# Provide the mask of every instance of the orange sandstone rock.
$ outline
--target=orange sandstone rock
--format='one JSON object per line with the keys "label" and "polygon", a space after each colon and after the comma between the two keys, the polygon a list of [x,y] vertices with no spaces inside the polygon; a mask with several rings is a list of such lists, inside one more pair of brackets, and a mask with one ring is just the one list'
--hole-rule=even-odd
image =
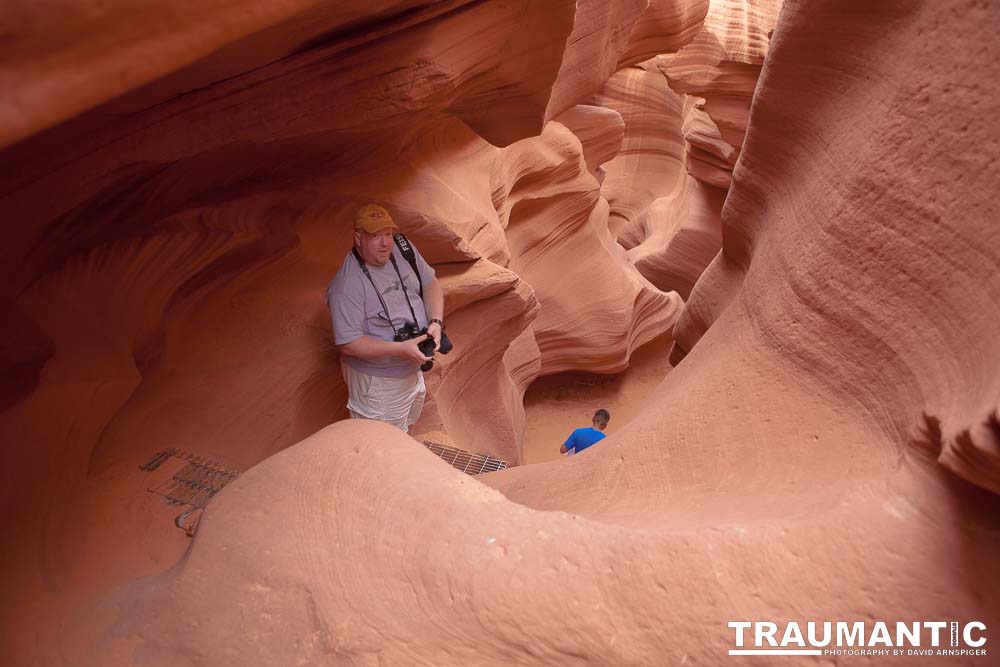
{"label": "orange sandstone rock", "polygon": [[[731,618],[967,618],[1000,622],[1000,610],[985,592],[999,585],[998,497],[929,463],[907,444],[921,410],[940,414],[944,425],[969,423],[997,404],[996,306],[995,244],[983,215],[1000,174],[982,152],[995,131],[979,112],[997,103],[976,81],[999,60],[968,49],[927,52],[918,34],[944,44],[990,35],[999,18],[992,6],[956,3],[880,6],[846,15],[827,4],[789,2],[779,24],[724,217],[724,254],[691,296],[691,303],[727,303],[638,417],[588,453],[563,461],[508,470],[479,481],[463,477],[385,426],[339,423],[262,464],[219,498],[185,564],[165,577],[118,590],[67,643],[70,656],[95,656],[92,638],[116,620],[120,640],[103,653],[136,651],[154,664],[178,664],[197,649],[201,661],[372,659],[400,662],[442,659],[489,664],[591,662],[652,664],[683,659],[712,662],[733,644]],[[898,96],[874,134],[856,129],[872,115],[852,98],[831,96],[828,85],[862,96],[893,88]],[[927,164],[976,170],[977,179],[935,179]],[[873,35],[889,35],[921,67],[903,68],[899,55]],[[945,89],[963,89],[969,103],[957,113]],[[559,617],[575,599],[584,610],[569,627]],[[252,632],[232,632],[239,619],[257,619]],[[186,613],[209,625],[181,626]],[[263,498],[268,510],[251,509],[250,498]],[[115,608],[137,598],[126,618]],[[904,106],[915,99],[923,112],[915,115]],[[719,278],[723,262],[738,272]]]}
{"label": "orange sandstone rock", "polygon": [[[573,664],[715,663],[733,645],[729,619],[977,618],[996,628],[1000,609],[987,592],[1000,586],[996,432],[990,420],[1000,400],[998,280],[992,194],[1000,185],[996,156],[997,9],[987,2],[875,3],[846,12],[842,3],[788,0],[773,37],[720,225],[713,212],[722,191],[712,186],[740,146],[740,114],[752,71],[724,66],[763,49],[765,21],[712,34],[728,60],[646,60],[615,75],[621,98],[638,107],[655,99],[628,97],[625,81],[672,94],[655,102],[667,118],[649,156],[670,182],[637,171],[637,189],[612,199],[616,159],[630,159],[629,110],[595,112],[569,93],[542,132],[559,72],[575,22],[574,3],[474,3],[343,51],[335,37],[272,65],[119,120],[92,113],[3,151],[2,203],[18,223],[5,230],[5,295],[15,325],[4,331],[5,394],[0,426],[13,454],[5,496],[3,643],[20,663],[126,665],[350,663]],[[672,325],[679,303],[628,264],[684,286],[721,225],[721,251],[694,287],[675,333],[678,364],[635,418],[584,455],[473,479],[460,474],[399,432],[380,424],[345,420],[322,429],[344,402],[320,291],[349,246],[348,213],[368,198],[386,202],[442,273],[451,329],[465,346],[441,361],[429,380],[436,398],[422,428],[517,458],[523,389],[535,376],[580,364],[605,371],[622,368],[636,344]],[[157,528],[171,516],[149,500],[134,465],[168,442],[256,465],[215,499],[194,542]],[[519,20],[535,10],[552,21],[552,35],[519,29]],[[751,17],[759,3],[724,3],[714,16]],[[595,22],[597,41],[628,53],[627,44]],[[916,433],[926,414],[939,420],[936,438]],[[641,16],[632,2],[603,15]]]}

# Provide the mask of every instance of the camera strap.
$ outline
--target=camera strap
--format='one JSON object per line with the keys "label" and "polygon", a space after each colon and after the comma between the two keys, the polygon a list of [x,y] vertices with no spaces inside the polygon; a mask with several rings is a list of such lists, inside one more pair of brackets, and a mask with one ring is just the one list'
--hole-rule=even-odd
{"label": "camera strap", "polygon": [[421,275],[417,265],[415,254],[413,247],[403,233],[395,233],[393,238],[402,255],[410,265],[417,279],[420,297],[423,299],[423,292]]}
{"label": "camera strap", "polygon": [[[377,296],[391,328],[396,331],[391,318],[387,305],[370,272],[366,264],[361,257],[356,248],[352,248],[352,252],[361,269],[371,284]],[[397,274],[400,284],[402,290],[413,319],[414,326],[418,326],[418,321],[408,295],[408,292],[394,256],[391,253],[389,258]]]}

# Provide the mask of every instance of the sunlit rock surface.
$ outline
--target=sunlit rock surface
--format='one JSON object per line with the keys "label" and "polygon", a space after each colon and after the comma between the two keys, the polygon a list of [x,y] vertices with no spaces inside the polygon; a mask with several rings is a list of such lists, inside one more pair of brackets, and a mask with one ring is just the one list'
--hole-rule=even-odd
{"label": "sunlit rock surface", "polygon": [[[980,2],[876,3],[844,11],[843,3],[788,0],[775,28],[776,5],[753,3],[380,3],[356,11],[346,3],[263,3],[252,13],[224,3],[199,8],[218,31],[194,48],[183,26],[206,23],[166,6],[145,8],[186,55],[138,40],[159,62],[135,58],[114,26],[85,40],[55,40],[53,6],[17,4],[21,33],[1,71],[13,91],[0,186],[5,226],[2,433],[8,446],[1,639],[16,664],[716,664],[732,644],[731,619],[970,619],[999,627],[1000,545],[996,409],[1000,403],[1000,256],[992,197],[997,188],[997,8]],[[448,328],[459,347],[427,376],[432,399],[416,430],[519,461],[525,389],[537,376],[569,369],[620,371],[635,347],[675,326],[675,368],[630,422],[583,456],[472,478],[459,474],[402,433],[380,424],[342,420],[344,395],[322,293],[350,245],[349,214],[371,198],[385,203],[436,268],[445,286]],[[150,479],[135,467],[170,445],[251,469],[214,500],[193,543],[170,525],[175,512],[145,492]],[[68,28],[102,16],[130,23],[136,9],[122,4],[64,17]],[[66,86],[67,72],[84,73],[84,85]],[[61,102],[42,86],[69,90]]]}
{"label": "sunlit rock surface", "polygon": [[648,54],[648,59],[626,58],[623,65],[594,96],[590,104],[619,111],[625,127],[621,153],[602,167],[607,174],[601,191],[611,205],[611,227],[641,273],[660,289],[677,291],[684,299],[721,246],[720,212],[745,133],[752,96],[780,2],[749,3],[742,0],[715,0],[702,10],[707,12],[700,29],[682,44],[662,55]]}

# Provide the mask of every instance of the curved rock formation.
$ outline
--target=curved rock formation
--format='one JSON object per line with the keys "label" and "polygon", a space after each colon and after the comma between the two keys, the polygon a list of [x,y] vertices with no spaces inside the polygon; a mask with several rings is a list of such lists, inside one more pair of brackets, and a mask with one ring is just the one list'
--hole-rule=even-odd
{"label": "curved rock formation", "polygon": [[[624,369],[632,350],[670,328],[680,308],[678,297],[655,290],[631,265],[609,230],[608,202],[600,198],[600,186],[587,169],[586,149],[581,149],[576,136],[559,123],[550,123],[539,139],[530,139],[505,149],[503,160],[519,168],[522,173],[507,198],[508,218],[506,233],[512,256],[510,267],[534,287],[542,311],[532,327],[541,355],[541,375],[571,369],[587,369],[597,372],[612,372]],[[523,173],[526,157],[545,156],[549,162],[534,173]]]}
{"label": "curved rock formation", "polygon": [[[745,147],[768,146],[742,159],[724,213],[723,250],[699,281],[675,330],[675,360],[692,349],[716,321],[741,311],[771,316],[781,327],[756,316],[757,335],[782,350],[784,358],[815,373],[834,392],[856,387],[855,400],[892,434],[914,433],[922,411],[941,421],[946,439],[960,435],[943,448],[942,461],[959,474],[986,487],[995,455],[987,428],[974,439],[967,432],[989,421],[1000,385],[986,359],[999,359],[996,339],[986,333],[998,311],[994,300],[996,256],[987,222],[993,204],[985,189],[970,182],[996,178],[991,151],[995,133],[981,119],[980,79],[993,65],[964,54],[933,62],[902,35],[892,45],[912,66],[898,70],[878,50],[865,51],[871,62],[839,60],[822,49],[837,45],[829,34],[818,44],[807,44],[806,35],[788,31],[784,47],[788,56],[775,58],[767,76],[788,82],[788,92],[802,76],[835,64],[843,93],[834,98],[819,89],[799,90],[794,112],[778,102],[780,92],[757,95],[754,127]],[[911,12],[895,4],[863,16],[839,15],[831,6],[823,16],[869,35],[904,28],[909,36],[932,28],[943,43],[958,43],[963,24],[983,31],[995,16],[984,8],[956,4],[953,8],[924,6]],[[853,130],[857,100],[888,95],[885,112],[864,133]],[[928,165],[949,160],[951,180],[927,176]],[[782,266],[781,279],[759,284],[760,267]],[[798,161],[804,169],[774,173],[774,155],[785,165]],[[787,11],[790,23],[815,20],[807,10]],[[951,91],[958,89],[964,96],[962,111],[952,111]],[[829,150],[824,160],[808,159],[810,152]],[[938,17],[950,12],[954,19],[938,24]],[[950,162],[955,149],[964,159]],[[869,80],[869,72],[886,73]]]}
{"label": "curved rock formation", "polygon": [[[239,3],[214,0],[195,11],[159,1],[139,7],[127,2],[38,4],[25,2],[8,9],[10,22],[21,30],[5,44],[5,65],[0,72],[10,93],[0,111],[7,132],[0,136],[0,146],[8,145],[113,99],[114,103],[83,127],[100,126],[109,114],[132,114],[180,95],[199,94],[204,119],[225,120],[249,85],[258,90],[250,95],[260,115],[256,123],[229,123],[230,129],[250,130],[268,122],[267,115],[280,114],[286,119],[286,133],[311,122],[313,131],[362,125],[370,128],[376,121],[411,110],[455,103],[453,110],[486,134],[508,143],[526,128],[512,129],[519,121],[540,130],[539,120],[575,20],[575,2],[478,3],[467,0],[380,0],[359,5],[354,1],[268,0],[248,9]],[[143,114],[144,126],[194,105],[187,98],[161,114]],[[316,81],[336,76],[338,96],[325,95],[331,88]],[[545,33],[517,29],[526,22],[544,23]],[[280,76],[284,94],[277,97],[268,85]],[[268,64],[265,77],[246,76]],[[145,21],[152,29],[135,31],[136,21]],[[216,85],[239,75],[237,86]],[[207,133],[202,138],[227,140],[232,137]],[[299,110],[292,123],[287,112],[289,105]],[[212,106],[220,97],[229,100],[229,106]],[[505,90],[503,96],[489,94],[497,85]],[[187,113],[181,121],[190,124],[194,119]],[[112,125],[117,133],[122,130],[120,120]],[[277,138],[272,124],[267,135]],[[302,57],[307,50],[317,57]]]}
{"label": "curved rock formation", "polygon": [[[516,34],[516,9],[549,11],[560,35],[571,35],[572,9],[561,3],[476,3],[347,54],[321,46],[71,141],[70,124],[5,151],[2,203],[22,224],[9,232],[6,295],[15,326],[4,332],[3,359],[12,372],[0,421],[18,476],[5,486],[5,573],[4,644],[22,663],[77,664],[715,664],[733,645],[731,619],[980,620],[990,629],[1000,625],[1000,534],[995,413],[1000,400],[1000,259],[991,198],[1000,185],[996,130],[999,8],[960,0],[845,5],[835,0],[787,0],[775,32],[722,218],[722,250],[694,288],[676,330],[677,365],[635,419],[584,455],[469,479],[385,424],[342,421],[320,430],[342,402],[320,291],[348,247],[347,215],[361,200],[384,200],[442,272],[450,326],[467,347],[440,361],[425,427],[516,454],[520,393],[534,376],[572,366],[571,345],[594,368],[621,368],[636,343],[671,324],[678,297],[659,293],[626,262],[603,198],[615,136],[628,137],[628,117],[566,101],[539,137],[564,51]],[[193,543],[154,528],[168,513],[144,500],[145,481],[133,466],[170,441],[256,465],[214,500]],[[719,158],[731,143],[707,96],[671,107],[670,168],[691,214],[663,206],[663,220],[702,216],[695,195],[709,185],[687,173],[685,141]],[[372,118],[327,116],[332,109],[358,112],[413,74],[413,107],[372,110]],[[499,70],[490,56],[502,34],[535,54]],[[338,67],[361,67],[380,47],[379,77],[334,82]],[[481,41],[436,50],[487,25]],[[545,62],[505,87],[533,56]],[[383,70],[381,65],[418,62],[425,69]],[[634,219],[650,238],[663,226]]]}
{"label": "curved rock formation", "polygon": [[[743,143],[751,101],[781,4],[779,0],[752,2],[745,0],[713,0],[701,30],[676,53],[665,54],[657,57],[657,65],[668,79],[672,90],[705,98],[704,108],[727,142],[738,152]],[[735,155],[729,165],[735,164]]]}
{"label": "curved rock formation", "polygon": [[626,52],[621,57],[617,67],[622,68],[645,61],[659,54],[675,52],[692,40],[701,30],[710,6],[709,0],[651,0],[644,12],[632,28]]}
{"label": "curved rock formation", "polygon": [[607,174],[602,186],[602,192],[610,204],[612,229],[622,240],[626,249],[636,245],[630,232],[643,211],[655,200],[670,195],[677,190],[684,175],[685,145],[681,131],[684,100],[668,87],[666,78],[654,67],[638,65],[622,69],[613,75],[593,100],[593,104],[618,111],[624,122],[625,130],[620,153],[603,166]]}
{"label": "curved rock formation", "polygon": [[[504,497],[466,479],[381,428],[378,448],[368,445],[365,425],[340,423],[265,464],[219,504],[183,568],[142,586],[143,603],[130,608],[131,636],[178,637],[177,612],[195,609],[201,618],[231,619],[233,612],[194,591],[216,571],[234,574],[216,588],[250,615],[283,610],[282,636],[300,644],[212,633],[217,642],[146,640],[139,648],[168,662],[194,652],[207,661],[267,649],[279,660],[325,652],[342,660],[420,661],[428,656],[487,663],[712,661],[732,645],[731,618],[975,618],[995,625],[1000,609],[982,593],[998,586],[998,497],[928,466],[906,446],[922,407],[960,425],[997,402],[999,374],[984,359],[1000,359],[985,328],[998,325],[996,249],[981,213],[1000,176],[978,147],[989,144],[992,97],[975,82],[999,60],[979,51],[950,49],[951,61],[923,50],[918,33],[949,45],[973,32],[985,41],[1000,18],[993,8],[952,3],[875,7],[846,16],[831,2],[787,5],[761,85],[749,135],[724,218],[728,232],[743,232],[742,245],[726,245],[748,269],[719,316],[641,416],[587,456],[499,473],[488,480]],[[250,521],[271,522],[284,511],[250,512],[239,501],[261,491],[270,474],[279,479],[276,507],[316,508],[316,513],[297,517],[282,550],[260,543],[269,556],[261,568],[233,547],[255,538]],[[886,108],[881,135],[855,132],[865,107],[800,81],[817,70],[839,73],[828,84],[861,95],[894,89],[898,104]],[[949,163],[979,179],[925,181],[921,169]],[[368,473],[368,461],[406,456],[405,466]],[[978,313],[960,325],[926,308],[928,296],[949,314]],[[958,117],[943,88],[963,90],[967,103]],[[569,627],[559,621],[572,600],[586,610]],[[707,279],[691,298],[695,305],[720,280]],[[907,48],[918,68],[899,68],[898,51]],[[428,499],[442,511],[427,513],[415,506]],[[871,37],[893,34],[895,51]],[[908,113],[909,100],[919,100],[922,114]],[[866,47],[864,59],[843,57]],[[950,11],[972,12],[955,22]]]}
{"label": "curved rock formation", "polygon": [[[518,463],[524,426],[522,392],[538,374],[568,368],[622,369],[636,346],[669,329],[679,312],[678,296],[659,292],[634,269],[608,232],[606,203],[599,197],[598,166],[618,153],[621,128],[617,113],[599,109],[593,134],[576,137],[557,122],[544,127],[547,110],[571,106],[600,86],[616,64],[645,3],[532,2],[424,3],[266,3],[249,12],[223,3],[201,8],[213,21],[161,4],[142,8],[164,34],[134,35],[135,6],[71,7],[59,24],[84,36],[67,42],[58,36],[50,4],[19,8],[23,28],[0,69],[12,93],[0,114],[7,121],[0,161],[0,204],[16,223],[4,229],[2,298],[10,319],[0,337],[0,428],[6,442],[33,443],[13,450],[8,468],[19,472],[2,490],[7,543],[2,587],[16,603],[4,607],[1,638],[12,654],[32,662],[75,609],[113,584],[161,570],[181,557],[188,540],[169,523],[175,513],[146,493],[147,477],[136,469],[156,451],[178,447],[246,469],[344,415],[345,391],[331,341],[322,290],[350,246],[349,215],[364,200],[383,201],[442,276],[449,330],[459,347],[427,376],[432,396],[416,431]],[[590,259],[574,276],[539,261],[543,256]],[[106,31],[81,30],[87,20],[107,20]],[[576,74],[597,52],[603,60],[581,77]],[[52,86],[63,86],[65,94],[53,101]]]}
{"label": "curved rock formation", "polygon": [[[703,26],[695,33],[687,33],[683,41],[665,42],[665,55],[648,54],[642,63],[635,55],[623,58],[623,66],[593,98],[592,104],[613,109],[622,114],[625,130],[621,153],[603,167],[608,175],[601,192],[611,203],[612,226],[636,267],[661,290],[675,290],[684,298],[720,248],[719,214],[744,137],[751,98],[767,48],[769,34],[777,17],[778,2],[750,4],[742,0],[719,0],[698,10],[707,12]],[[650,7],[646,14],[666,15],[664,4]],[[640,21],[635,30],[640,32],[649,28]]]}

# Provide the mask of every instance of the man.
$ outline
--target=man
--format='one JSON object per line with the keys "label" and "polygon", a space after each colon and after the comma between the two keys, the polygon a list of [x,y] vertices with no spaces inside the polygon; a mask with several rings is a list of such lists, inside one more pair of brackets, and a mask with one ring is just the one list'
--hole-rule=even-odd
{"label": "man", "polygon": [[603,432],[606,428],[610,420],[610,415],[608,411],[603,409],[598,409],[594,414],[592,421],[592,427],[576,428],[566,441],[560,448],[560,454],[575,453],[579,453],[599,441],[606,437]]}
{"label": "man", "polygon": [[[354,245],[327,289],[327,303],[331,313],[336,347],[341,352],[342,368],[349,393],[348,408],[352,418],[384,421],[408,432],[419,416],[424,402],[425,386],[420,365],[431,358],[421,352],[417,345],[429,336],[434,339],[436,349],[441,339],[444,300],[442,289],[434,271],[414,248],[419,278],[392,238],[399,229],[386,209],[376,204],[368,204],[357,211],[354,223]],[[428,334],[407,338],[408,332],[425,328]]]}

